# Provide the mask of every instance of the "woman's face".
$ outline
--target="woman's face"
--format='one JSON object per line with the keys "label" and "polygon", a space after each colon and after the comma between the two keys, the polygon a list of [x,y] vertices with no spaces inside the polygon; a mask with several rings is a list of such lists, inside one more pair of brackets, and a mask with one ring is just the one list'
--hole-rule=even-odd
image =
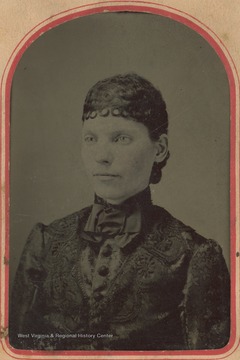
{"label": "woman's face", "polygon": [[159,153],[163,153],[163,143],[167,146],[166,135],[162,136],[162,141],[155,142],[150,139],[147,127],[141,123],[119,117],[110,116],[106,117],[97,116],[96,118],[87,120],[83,123],[82,140],[82,156],[87,172],[92,183],[96,194],[110,203],[119,204],[130,197],[145,189],[148,185],[151,172],[154,161],[162,161],[161,155],[159,159]]}

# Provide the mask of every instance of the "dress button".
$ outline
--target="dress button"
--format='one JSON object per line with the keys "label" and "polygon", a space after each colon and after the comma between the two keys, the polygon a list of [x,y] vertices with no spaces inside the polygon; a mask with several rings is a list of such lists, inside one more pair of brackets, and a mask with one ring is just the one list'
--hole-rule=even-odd
{"label": "dress button", "polygon": [[105,246],[102,250],[102,255],[106,257],[109,257],[112,253],[112,249],[110,245]]}
{"label": "dress button", "polygon": [[104,266],[101,266],[98,270],[99,275],[103,276],[107,276],[109,272],[109,268],[103,265]]}
{"label": "dress button", "polygon": [[97,301],[101,300],[104,296],[99,292],[94,292],[93,294],[93,298]]}

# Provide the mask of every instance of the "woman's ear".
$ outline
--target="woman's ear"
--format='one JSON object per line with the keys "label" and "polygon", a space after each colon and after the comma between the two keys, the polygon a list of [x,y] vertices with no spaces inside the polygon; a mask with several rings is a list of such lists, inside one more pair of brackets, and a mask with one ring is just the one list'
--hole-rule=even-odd
{"label": "woman's ear", "polygon": [[156,151],[155,162],[159,163],[163,161],[164,161],[167,156],[168,152],[168,138],[167,134],[162,134],[156,142]]}

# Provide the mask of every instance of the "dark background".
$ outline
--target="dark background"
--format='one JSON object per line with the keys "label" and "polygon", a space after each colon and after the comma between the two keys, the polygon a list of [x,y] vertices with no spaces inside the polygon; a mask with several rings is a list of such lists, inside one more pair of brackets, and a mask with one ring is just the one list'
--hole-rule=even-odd
{"label": "dark background", "polygon": [[32,44],[23,55],[18,65],[13,79],[11,109],[11,193],[10,258],[11,280],[15,272],[23,246],[32,227],[37,222],[48,223],[78,210],[91,203],[93,197],[92,190],[85,175],[81,159],[81,117],[83,104],[86,93],[96,81],[112,75],[134,71],[151,81],[162,93],[167,105],[169,116],[169,145],[171,156],[166,167],[160,184],[152,186],[153,199],[155,203],[161,205],[186,224],[191,226],[202,235],[217,240],[223,248],[227,263],[229,263],[229,127],[230,118],[228,79],[223,65],[212,47],[198,34],[180,23],[157,15],[139,13],[107,13],[84,17],[65,23],[45,33]]}

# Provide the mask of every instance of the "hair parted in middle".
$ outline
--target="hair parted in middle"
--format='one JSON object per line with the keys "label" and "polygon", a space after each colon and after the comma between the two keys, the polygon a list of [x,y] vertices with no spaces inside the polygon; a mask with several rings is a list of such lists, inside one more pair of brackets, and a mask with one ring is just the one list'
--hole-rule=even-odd
{"label": "hair parted in middle", "polygon": [[[84,121],[95,118],[98,115],[104,117],[110,115],[124,118],[142,123],[147,127],[151,140],[157,141],[162,134],[167,134],[168,130],[168,115],[165,102],[160,91],[153,86],[151,82],[134,73],[128,73],[126,74],[113,76],[97,82],[89,91],[85,100],[82,119]],[[162,174],[162,169],[165,165],[170,155],[168,151],[166,158],[162,162],[153,164],[152,172],[150,178],[150,183],[155,184],[160,181]]]}

